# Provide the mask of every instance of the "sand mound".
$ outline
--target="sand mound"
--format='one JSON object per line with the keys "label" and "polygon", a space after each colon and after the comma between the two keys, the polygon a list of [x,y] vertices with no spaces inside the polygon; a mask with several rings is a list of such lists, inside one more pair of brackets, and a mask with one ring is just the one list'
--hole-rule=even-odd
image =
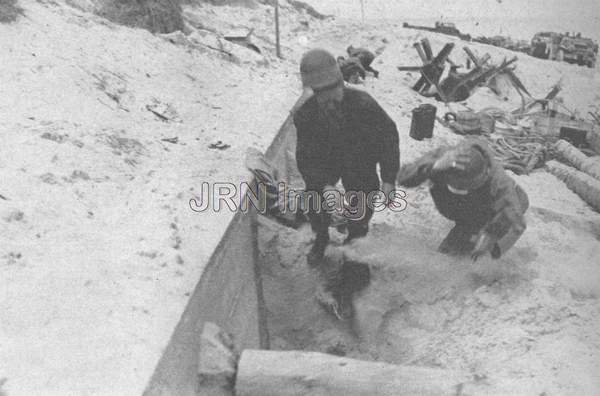
{"label": "sand mound", "polygon": [[19,15],[23,14],[23,9],[17,5],[17,0],[0,0],[0,23],[9,23],[15,21]]}
{"label": "sand mound", "polygon": [[170,33],[183,28],[183,21],[181,7],[178,1],[174,0],[109,0],[104,2],[96,11],[97,14],[108,19],[113,22],[127,26],[143,28],[155,33]]}

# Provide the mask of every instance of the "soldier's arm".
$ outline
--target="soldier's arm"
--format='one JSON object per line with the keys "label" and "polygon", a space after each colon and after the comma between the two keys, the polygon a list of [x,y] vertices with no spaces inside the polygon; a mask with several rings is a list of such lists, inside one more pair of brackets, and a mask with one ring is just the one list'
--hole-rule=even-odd
{"label": "soldier's arm", "polygon": [[310,156],[311,150],[311,127],[309,119],[301,112],[296,112],[294,115],[294,124],[296,128],[297,141],[296,144],[296,160],[298,169],[305,181],[317,179],[319,173],[316,169],[314,161]]}
{"label": "soldier's arm", "polygon": [[375,100],[371,98],[365,105],[366,111],[366,122],[372,126],[376,141],[374,144],[377,148],[378,154],[378,161],[380,165],[381,178],[384,183],[394,184],[400,166],[399,139],[398,131],[395,123],[387,114]]}
{"label": "soldier's arm", "polygon": [[433,171],[433,167],[436,161],[442,156],[445,151],[445,148],[438,148],[425,154],[417,160],[409,164],[403,166],[398,173],[396,179],[399,185],[407,187],[414,187],[419,185],[431,178],[435,176],[435,172]]}
{"label": "soldier's arm", "polygon": [[524,197],[520,197],[515,182],[501,170],[502,174],[496,175],[492,183],[492,209],[494,213],[493,217],[482,230],[492,238],[493,244],[491,252],[493,257],[497,258],[510,249],[523,233],[526,228],[524,213],[527,207],[527,198],[524,191],[520,190]]}

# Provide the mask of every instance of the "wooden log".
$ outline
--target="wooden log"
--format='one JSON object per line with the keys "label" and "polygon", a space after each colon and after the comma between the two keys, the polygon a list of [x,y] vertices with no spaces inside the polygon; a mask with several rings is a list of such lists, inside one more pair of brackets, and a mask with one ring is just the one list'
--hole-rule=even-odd
{"label": "wooden log", "polygon": [[392,396],[415,395],[456,395],[470,379],[468,374],[454,371],[432,368],[393,365],[385,363],[363,361],[314,352],[287,351],[244,350],[239,361],[234,394],[238,396],[287,396],[310,395],[348,396],[369,395]]}
{"label": "wooden log", "polygon": [[555,143],[554,148],[560,156],[578,169],[584,172],[598,180],[600,180],[600,164],[587,156],[568,142],[562,139],[560,139]]}
{"label": "wooden log", "polygon": [[431,46],[429,41],[426,37],[421,40],[421,44],[425,53],[427,60],[430,61],[433,59],[433,55]]}
{"label": "wooden log", "polygon": [[420,71],[422,68],[422,66],[397,66],[397,69],[400,71]]}
{"label": "wooden log", "polygon": [[433,63],[442,67],[446,59],[450,54],[452,51],[454,47],[454,43],[447,43],[442,49],[436,56],[432,62]]}
{"label": "wooden log", "polygon": [[465,46],[463,48],[466,53],[471,61],[474,63],[475,67],[479,68],[482,66],[480,61],[474,54],[471,50],[470,48]]}
{"label": "wooden log", "polygon": [[600,132],[596,130],[598,129],[596,128],[591,128],[593,129],[589,130],[586,136],[586,140],[587,142],[596,154],[600,154]]}
{"label": "wooden log", "polygon": [[425,77],[421,76],[420,78],[414,86],[413,85],[413,90],[417,91],[418,92],[429,89],[430,85]]}
{"label": "wooden log", "polygon": [[417,52],[423,63],[424,64],[430,63],[428,62],[430,61],[427,57],[420,43],[417,42],[413,44],[413,45]]}
{"label": "wooden log", "polygon": [[587,174],[569,166],[560,163],[554,160],[546,162],[546,169],[552,174],[561,180],[573,191],[577,194],[587,203],[600,213],[600,181]]}

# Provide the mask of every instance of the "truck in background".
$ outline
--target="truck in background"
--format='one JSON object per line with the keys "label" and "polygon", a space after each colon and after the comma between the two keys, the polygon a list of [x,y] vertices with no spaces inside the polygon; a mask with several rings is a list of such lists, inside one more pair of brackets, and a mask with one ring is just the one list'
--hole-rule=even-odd
{"label": "truck in background", "polygon": [[539,32],[534,35],[531,42],[530,55],[544,59],[562,61],[592,68],[596,67],[596,61],[598,53],[598,44],[589,38],[582,37],[579,33],[575,35],[550,32]]}

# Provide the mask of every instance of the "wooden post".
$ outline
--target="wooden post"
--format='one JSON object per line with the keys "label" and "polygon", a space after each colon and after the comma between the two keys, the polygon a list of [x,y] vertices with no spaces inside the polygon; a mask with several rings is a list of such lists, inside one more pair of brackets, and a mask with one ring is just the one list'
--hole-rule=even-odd
{"label": "wooden post", "polygon": [[361,18],[363,26],[364,26],[365,19],[364,14],[364,0],[360,0],[361,8]]}
{"label": "wooden post", "polygon": [[281,58],[280,39],[279,18],[279,1],[275,0],[275,22],[276,42],[276,53],[277,57]]}

